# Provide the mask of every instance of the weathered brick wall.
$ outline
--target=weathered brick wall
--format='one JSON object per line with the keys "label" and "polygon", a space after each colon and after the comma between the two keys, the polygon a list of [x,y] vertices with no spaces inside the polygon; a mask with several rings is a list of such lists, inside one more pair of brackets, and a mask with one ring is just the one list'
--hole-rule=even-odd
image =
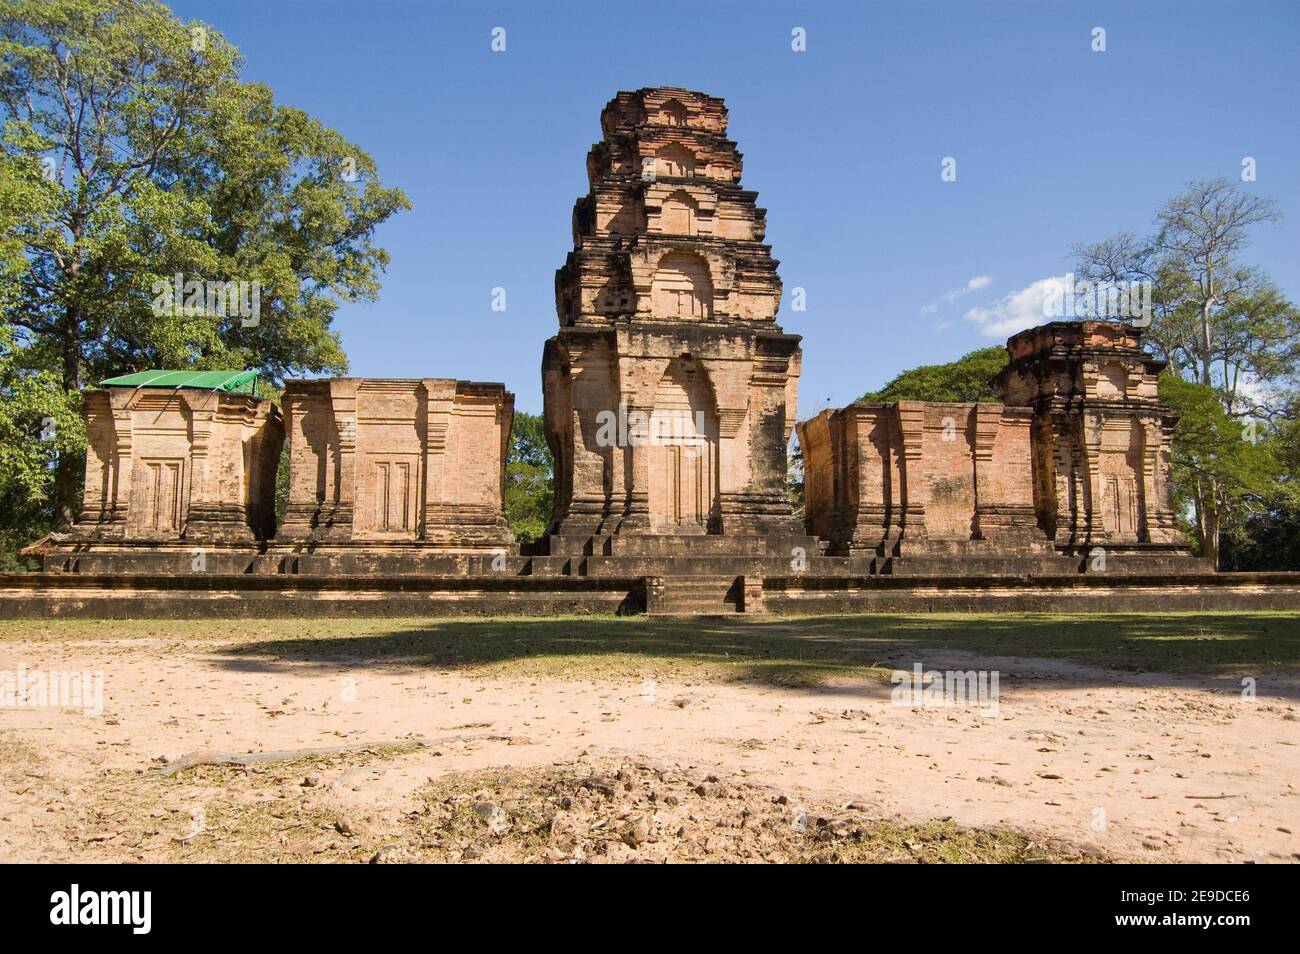
{"label": "weathered brick wall", "polygon": [[909,491],[917,484],[925,483],[928,498],[925,511],[926,534],[932,540],[966,540],[972,537],[975,509],[974,462],[972,439],[973,405],[943,404],[928,404],[925,408],[922,460],[923,470],[918,474],[908,474]]}
{"label": "weathered brick wall", "polygon": [[[575,202],[574,247],[555,279],[560,333],[547,344],[543,365],[546,427],[557,470],[553,532],[574,537],[595,534],[800,534],[785,492],[785,451],[794,423],[800,360],[797,337],[784,335],[774,321],[783,291],[769,247],[763,244],[766,217],[753,192],[740,188],[741,156],[726,134],[727,114],[721,99],[680,89],[658,88],[619,93],[601,113],[603,139],[588,156],[589,193]],[[695,417],[704,445],[697,454],[674,446],[638,446],[635,428],[603,441],[598,420],[617,415],[661,416],[672,411]]]}
{"label": "weathered brick wall", "polygon": [[799,443],[804,466],[805,521],[809,533],[819,537],[829,537],[837,500],[834,469],[836,459],[833,453],[829,414],[825,412],[799,426]]}
{"label": "weathered brick wall", "polygon": [[900,537],[908,553],[956,542],[1023,534],[1034,524],[1030,448],[1030,415],[1022,410],[991,405],[905,402],[898,404],[860,404],[824,412],[798,427],[804,456],[806,509],[809,532],[828,540],[834,552],[891,548]]}
{"label": "weathered brick wall", "polygon": [[185,542],[192,545],[249,543],[270,536],[274,526],[274,472],[284,436],[280,411],[272,402],[218,390],[142,387],[89,391],[83,396],[87,435],[87,466],[81,514],[69,537],[75,540],[109,542]]}
{"label": "weathered brick wall", "polygon": [[1012,553],[1042,550],[1051,541],[1062,547],[1181,547],[1169,499],[1169,442],[1174,420],[1157,398],[1157,377],[1163,365],[1140,347],[1140,329],[1107,322],[1057,322],[1014,335],[1007,345],[1012,360],[995,382],[1006,405],[902,402],[891,405],[858,405],[827,411],[801,426],[809,530],[827,540],[833,552],[921,553],[974,541]]}
{"label": "weathered brick wall", "polygon": [[504,465],[513,413],[513,397],[501,385],[438,379],[352,379],[287,382],[284,400],[291,442],[289,508],[277,544],[303,541],[371,543],[412,542],[457,549],[496,548],[513,544],[503,515]]}
{"label": "weathered brick wall", "polygon": [[983,473],[981,486],[987,480],[990,499],[1032,508],[1034,504],[1034,490],[1032,458],[1032,437],[1033,415],[1026,410],[1007,408],[1002,410],[993,447],[991,466]]}

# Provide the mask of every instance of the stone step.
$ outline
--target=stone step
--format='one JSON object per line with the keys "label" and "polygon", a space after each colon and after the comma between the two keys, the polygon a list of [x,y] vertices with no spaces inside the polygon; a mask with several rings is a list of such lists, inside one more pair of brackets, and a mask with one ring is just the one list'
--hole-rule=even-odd
{"label": "stone step", "polygon": [[743,596],[738,577],[734,575],[698,575],[694,576],[671,576],[662,578],[662,589],[653,611],[658,614],[683,615],[722,615],[743,612]]}
{"label": "stone step", "polygon": [[615,556],[771,556],[791,559],[796,548],[802,550],[805,557],[819,553],[817,542],[814,538],[803,536],[723,535],[666,535],[637,536],[633,537],[615,535],[609,539],[608,555]]}
{"label": "stone step", "polygon": [[743,612],[733,604],[722,602],[698,601],[674,603],[656,613],[655,615],[666,616],[719,616],[732,615]]}
{"label": "stone step", "polygon": [[1078,572],[1078,560],[1053,554],[1041,555],[974,556],[970,555],[930,555],[876,558],[876,574],[899,576],[1017,576],[1027,574],[1050,575],[1065,575]]}

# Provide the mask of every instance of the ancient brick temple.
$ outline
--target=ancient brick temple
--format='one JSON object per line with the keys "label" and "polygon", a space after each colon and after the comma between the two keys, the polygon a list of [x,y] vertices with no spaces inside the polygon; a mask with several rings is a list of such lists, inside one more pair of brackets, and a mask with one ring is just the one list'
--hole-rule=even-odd
{"label": "ancient brick temple", "polygon": [[1141,329],[1120,323],[1088,321],[1076,323],[1058,322],[1021,332],[1008,341],[1010,361],[995,383],[1006,405],[1032,407],[1035,417],[1032,463],[1036,484],[1035,511],[1040,525],[1058,547],[1094,544],[1112,548],[1171,547],[1182,549],[1183,539],[1175,524],[1170,485],[1170,447],[1176,419],[1158,397],[1158,376],[1165,366],[1140,347]]}
{"label": "ancient brick temple", "polygon": [[542,367],[546,428],[557,470],[551,552],[631,552],[638,538],[686,538],[708,535],[734,540],[734,548],[715,543],[709,551],[762,552],[766,538],[803,536],[786,494],[786,448],[794,422],[801,353],[798,336],[783,333],[775,318],[783,291],[754,192],[741,188],[741,155],[727,135],[727,112],[720,99],[679,89],[659,88],[618,94],[600,116],[604,139],[591,149],[587,163],[590,192],[574,204],[572,249],[555,279],[560,332],[546,343]]}
{"label": "ancient brick temple", "polygon": [[489,551],[511,547],[514,542],[503,516],[504,464],[513,414],[513,396],[500,384],[437,379],[344,378],[287,382],[282,401],[291,450],[288,503],[275,548],[315,554],[420,550]]}
{"label": "ancient brick temple", "polygon": [[284,435],[280,409],[269,400],[216,388],[141,386],[112,386],[83,395],[87,440],[87,463],[81,515],[46,565],[93,571],[125,572],[137,569],[172,572],[190,569],[201,549],[200,565],[214,570],[247,563],[241,555],[268,541],[275,529],[274,494],[276,468]]}
{"label": "ancient brick temple", "polygon": [[826,541],[830,553],[875,554],[890,572],[1050,571],[1063,557],[1105,551],[1106,558],[1149,571],[1182,565],[1186,548],[1175,526],[1169,481],[1169,452],[1174,418],[1157,397],[1157,378],[1164,365],[1141,349],[1140,329],[1112,321],[1056,322],[1019,333],[1008,341],[1010,362],[994,382],[1001,404],[862,403],[824,412],[800,425],[809,530]]}
{"label": "ancient brick temple", "polygon": [[[106,614],[192,610],[197,614],[504,612],[794,612],[939,609],[1187,608],[1300,605],[1300,580],[1265,593],[1253,581],[1225,582],[1187,552],[1171,508],[1169,445],[1175,421],[1156,393],[1161,364],[1142,349],[1138,328],[1111,322],[1055,322],[1014,335],[991,402],[860,404],[823,412],[797,426],[805,467],[805,514],[796,517],[787,490],[787,449],[796,418],[801,341],[775,323],[783,291],[754,192],[741,188],[741,162],[721,99],[681,89],[653,88],[617,94],[600,115],[603,137],[588,153],[589,192],[573,208],[573,247],[555,280],[559,330],[543,351],[544,424],[555,463],[554,513],[547,537],[519,551],[502,510],[514,397],[502,385],[443,379],[343,378],[287,382],[281,408],[247,394],[199,387],[200,377],[174,387],[113,387],[86,393],[89,452],[83,513],[75,528],[30,548],[51,572],[40,597],[0,589],[0,605]],[[287,505],[275,527],[276,467],[287,434]],[[102,572],[130,577],[99,584],[68,578]]]}

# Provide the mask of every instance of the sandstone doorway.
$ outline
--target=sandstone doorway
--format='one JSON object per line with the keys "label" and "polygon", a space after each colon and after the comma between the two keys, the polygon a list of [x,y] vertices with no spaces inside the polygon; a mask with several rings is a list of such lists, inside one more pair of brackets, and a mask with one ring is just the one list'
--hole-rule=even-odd
{"label": "sandstone doorway", "polygon": [[689,358],[677,358],[670,363],[656,389],[647,450],[649,485],[648,499],[651,530],[663,533],[703,534],[708,532],[717,515],[718,489],[718,422],[712,388],[705,371]]}

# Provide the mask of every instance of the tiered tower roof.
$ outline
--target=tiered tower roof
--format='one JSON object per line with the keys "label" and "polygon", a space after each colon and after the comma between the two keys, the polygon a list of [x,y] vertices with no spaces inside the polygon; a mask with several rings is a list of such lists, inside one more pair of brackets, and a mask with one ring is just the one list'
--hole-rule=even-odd
{"label": "tiered tower roof", "polygon": [[756,206],[757,193],[740,188],[742,155],[726,136],[728,115],[722,99],[674,87],[658,87],[620,93],[605,106],[600,120],[605,139],[592,146],[587,159],[590,192],[576,201],[573,216],[573,250],[556,276],[557,308],[561,326],[604,324],[617,321],[774,321],[782,290],[770,246],[765,244],[765,210]]}

